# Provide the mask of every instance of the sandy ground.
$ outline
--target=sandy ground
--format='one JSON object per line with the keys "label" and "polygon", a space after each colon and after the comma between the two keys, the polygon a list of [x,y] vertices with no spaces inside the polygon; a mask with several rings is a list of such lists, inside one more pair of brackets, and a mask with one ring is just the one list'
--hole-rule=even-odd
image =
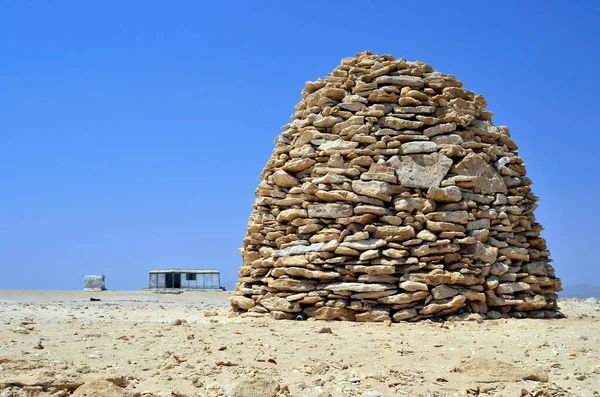
{"label": "sandy ground", "polygon": [[[600,301],[596,299],[580,300],[575,299],[561,300],[560,305],[567,318],[555,320],[499,320],[476,322],[429,322],[398,324],[297,321],[279,321],[266,318],[245,318],[229,315],[228,292],[209,293],[187,292],[180,295],[157,294],[147,291],[0,291],[0,396],[264,396],[275,395],[298,396],[593,396],[600,394]],[[100,298],[101,302],[91,302],[90,297]]]}

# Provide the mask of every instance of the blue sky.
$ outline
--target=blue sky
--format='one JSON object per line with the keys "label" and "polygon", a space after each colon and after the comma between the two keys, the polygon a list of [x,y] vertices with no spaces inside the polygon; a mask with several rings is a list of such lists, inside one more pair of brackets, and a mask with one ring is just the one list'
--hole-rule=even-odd
{"label": "blue sky", "polygon": [[83,274],[105,273],[109,289],[138,289],[147,285],[148,270],[159,267],[221,268],[223,285],[233,288],[241,261],[239,253],[260,172],[269,157],[280,126],[287,123],[306,81],[326,76],[343,58],[364,50],[427,62],[437,70],[455,75],[465,87],[486,97],[495,125],[508,125],[534,182],[533,191],[542,198],[536,213],[563,284],[600,284],[600,261],[596,250],[599,215],[599,165],[596,142],[600,134],[598,115],[600,84],[600,1],[529,1],[453,2],[351,1],[165,2],[167,1],[5,1],[0,7],[0,289],[80,289]]}

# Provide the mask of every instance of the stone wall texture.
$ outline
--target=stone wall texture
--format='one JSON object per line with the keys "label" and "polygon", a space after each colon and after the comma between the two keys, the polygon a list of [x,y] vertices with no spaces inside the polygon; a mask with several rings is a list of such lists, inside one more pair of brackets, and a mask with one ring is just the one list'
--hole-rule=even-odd
{"label": "stone wall texture", "polygon": [[231,302],[234,311],[264,314],[278,319],[307,318],[359,321],[415,321],[430,318],[478,319],[510,317],[548,318],[560,316],[556,303],[561,284],[550,264],[549,254],[534,215],[538,198],[532,193],[523,161],[507,127],[493,125],[483,97],[465,89],[453,76],[435,71],[427,64],[364,52],[345,59],[325,79],[307,83],[292,119],[275,142],[275,148],[262,173],[241,254],[243,261],[236,290]]}

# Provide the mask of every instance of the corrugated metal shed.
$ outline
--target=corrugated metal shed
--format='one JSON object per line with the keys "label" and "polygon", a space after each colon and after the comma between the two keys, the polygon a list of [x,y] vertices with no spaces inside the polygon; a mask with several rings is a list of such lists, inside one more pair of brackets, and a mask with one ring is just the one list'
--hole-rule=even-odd
{"label": "corrugated metal shed", "polygon": [[205,269],[201,270],[195,269],[166,269],[162,270],[151,270],[149,273],[149,289],[187,289],[210,290],[215,290],[222,289],[220,285],[220,271],[213,269]]}

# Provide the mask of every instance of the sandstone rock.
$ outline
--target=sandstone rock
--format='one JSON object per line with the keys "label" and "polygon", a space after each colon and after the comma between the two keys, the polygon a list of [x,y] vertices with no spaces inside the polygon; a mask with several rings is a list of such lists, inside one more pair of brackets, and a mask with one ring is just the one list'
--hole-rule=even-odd
{"label": "sandstone rock", "polygon": [[498,252],[497,248],[487,245],[479,241],[477,241],[474,245],[472,249],[472,255],[474,260],[478,260],[487,263],[494,263],[496,260]]}
{"label": "sandstone rock", "polygon": [[273,269],[272,274],[275,277],[280,277],[286,275],[293,277],[298,277],[311,279],[328,280],[339,278],[340,274],[336,272],[328,272],[308,269],[300,267],[280,267]]}
{"label": "sandstone rock", "polygon": [[229,299],[233,307],[236,308],[247,310],[255,306],[255,304],[254,300],[243,296],[233,296]]}
{"label": "sandstone rock", "polygon": [[294,177],[290,175],[285,171],[283,170],[277,170],[273,175],[273,181],[277,186],[286,187],[291,187],[295,186],[299,184],[298,180]]}
{"label": "sandstone rock", "polygon": [[251,379],[239,381],[236,385],[232,393],[232,397],[276,397],[279,393],[281,387],[277,381],[269,377],[262,376],[258,376]]}
{"label": "sandstone rock", "polygon": [[449,298],[454,296],[458,294],[460,292],[459,291],[453,288],[449,287],[445,285],[440,285],[434,288],[433,288],[431,292],[435,300],[439,300]]}
{"label": "sandstone rock", "polygon": [[382,164],[371,163],[368,172],[361,174],[360,178],[365,181],[374,180],[395,184],[397,183],[397,179],[393,168]]}
{"label": "sandstone rock", "polygon": [[289,209],[281,211],[277,217],[277,221],[280,222],[288,222],[298,218],[304,218],[308,217],[308,212],[304,209]]}
{"label": "sandstone rock", "polygon": [[314,204],[308,206],[308,216],[311,218],[338,218],[349,217],[353,215],[353,208],[350,204],[329,203],[327,204]]}
{"label": "sandstone rock", "polygon": [[382,322],[390,320],[390,308],[385,306],[376,306],[369,311],[361,313],[356,314],[356,321],[361,322]]}
{"label": "sandstone rock", "polygon": [[286,279],[281,278],[268,281],[268,286],[275,289],[282,291],[305,292],[311,291],[315,289],[319,282],[312,280],[308,280]]}
{"label": "sandstone rock", "polygon": [[455,131],[457,127],[456,123],[452,122],[451,123],[441,124],[425,129],[423,133],[428,137],[433,137],[440,134],[444,134],[450,132]]}
{"label": "sandstone rock", "polygon": [[472,190],[476,193],[490,194],[499,193],[507,194],[507,188],[501,176],[497,173],[494,170],[490,164],[480,156],[474,153],[470,153],[459,163],[453,168],[453,172],[459,175],[477,176]]}
{"label": "sandstone rock", "polygon": [[437,151],[437,146],[434,142],[426,141],[418,142],[408,142],[401,145],[401,153],[407,155],[407,154],[430,153]]}
{"label": "sandstone rock", "polygon": [[378,250],[369,250],[362,252],[358,260],[365,261],[376,258],[380,256],[380,254]]}
{"label": "sandstone rock", "polygon": [[432,212],[427,215],[427,219],[438,222],[446,222],[451,223],[466,224],[468,221],[468,213],[465,211],[440,211],[438,212]]}
{"label": "sandstone rock", "polygon": [[317,243],[306,246],[299,245],[297,246],[293,246],[280,250],[275,250],[271,253],[273,258],[282,257],[292,255],[297,255],[304,254],[310,252],[319,251],[323,249],[326,245],[325,243],[321,242],[322,243]]}
{"label": "sandstone rock", "polygon": [[384,297],[378,299],[378,302],[386,304],[407,304],[416,301],[423,300],[429,295],[429,291],[416,291],[414,292],[401,293]]}
{"label": "sandstone rock", "polygon": [[419,311],[419,314],[426,315],[441,313],[448,314],[453,313],[457,311],[465,304],[466,299],[463,295],[458,295],[454,297],[447,303],[441,303],[433,302],[427,305]]}
{"label": "sandstone rock", "polygon": [[435,153],[430,154],[417,154],[398,157],[393,157],[389,162],[390,166],[396,169],[399,184],[405,187],[418,188],[429,188],[433,186],[437,187],[449,171],[452,165],[452,160],[445,156]]}
{"label": "sandstone rock", "polygon": [[124,395],[122,388],[107,380],[103,379],[94,379],[83,384],[76,389],[72,395],[76,397],[95,397],[99,396],[112,397],[120,397]]}
{"label": "sandstone rock", "polygon": [[428,285],[425,283],[417,282],[408,280],[408,281],[401,282],[399,285],[400,288],[410,292],[419,291],[428,291]]}
{"label": "sandstone rock", "polygon": [[343,242],[340,246],[349,248],[360,251],[374,250],[383,246],[386,244],[386,241],[381,239],[371,239],[367,240],[353,241],[347,242]]}
{"label": "sandstone rock", "polygon": [[437,236],[428,230],[426,229],[422,229],[416,236],[416,238],[419,239],[426,241],[431,241],[429,242],[435,241],[437,240]]}
{"label": "sandstone rock", "polygon": [[394,322],[404,321],[415,317],[418,315],[416,309],[402,309],[394,313],[392,317]]}
{"label": "sandstone rock", "polygon": [[297,302],[288,302],[285,298],[275,297],[270,297],[268,298],[264,298],[260,300],[260,304],[267,309],[272,311],[274,310],[286,312],[299,312],[303,310]]}
{"label": "sandstone rock", "polygon": [[386,226],[377,226],[374,235],[374,237],[388,241],[405,241],[414,237],[415,237],[415,231],[413,227],[409,226],[395,226],[390,225]]}
{"label": "sandstone rock", "polygon": [[337,283],[332,283],[323,285],[319,288],[329,290],[335,292],[342,291],[365,292],[375,292],[387,290],[392,290],[397,288],[394,284],[371,284],[352,282],[339,282]]}
{"label": "sandstone rock", "polygon": [[402,277],[403,281],[414,281],[424,283],[431,286],[436,286],[442,284],[450,284],[471,285],[482,284],[484,279],[473,275],[454,272],[450,272],[439,269],[435,269],[429,273],[413,273],[407,274]]}
{"label": "sandstone rock", "polygon": [[529,259],[529,255],[527,249],[523,248],[511,247],[506,247],[508,248],[503,248],[499,250],[500,255],[503,255],[512,260],[523,261],[528,261]]}
{"label": "sandstone rock", "polygon": [[377,181],[352,181],[352,189],[355,193],[379,199],[386,202],[391,200],[390,191],[389,185],[385,182]]}
{"label": "sandstone rock", "polygon": [[508,282],[510,283],[505,283],[499,284],[495,291],[498,294],[513,294],[516,292],[525,291],[531,289],[530,285],[524,282]]}
{"label": "sandstone rock", "polygon": [[427,194],[427,198],[434,201],[443,202],[458,202],[462,200],[462,194],[459,188],[455,186],[440,188],[433,186],[428,189]]}
{"label": "sandstone rock", "polygon": [[297,158],[289,161],[282,167],[284,171],[293,172],[295,173],[303,171],[313,166],[316,162],[315,160],[308,158]]}
{"label": "sandstone rock", "polygon": [[408,212],[412,212],[417,211],[424,213],[429,213],[435,209],[435,204],[430,200],[422,198],[399,198],[394,200],[394,207],[396,211]]}
{"label": "sandstone rock", "polygon": [[352,321],[356,321],[355,312],[346,308],[336,307],[329,307],[325,306],[320,308],[315,311],[315,319],[320,320],[326,320],[328,321],[333,320]]}

